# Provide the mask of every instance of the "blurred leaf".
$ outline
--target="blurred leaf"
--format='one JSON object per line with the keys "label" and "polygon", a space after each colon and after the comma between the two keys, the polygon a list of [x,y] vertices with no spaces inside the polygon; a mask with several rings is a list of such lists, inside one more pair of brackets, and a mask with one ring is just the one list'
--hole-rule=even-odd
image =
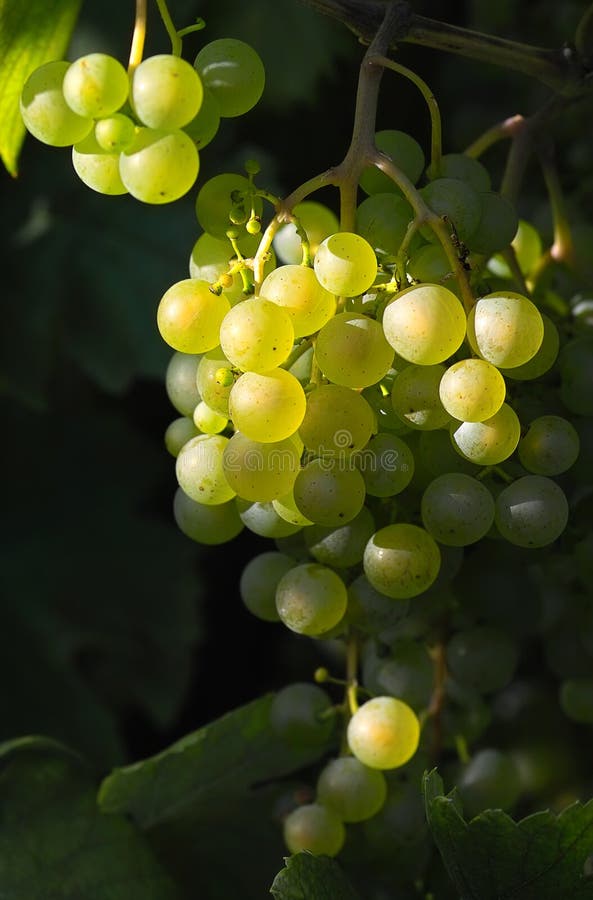
{"label": "blurred leaf", "polygon": [[337,900],[357,900],[358,897],[336,861],[327,857],[318,857],[302,852],[285,859],[286,867],[277,874],[269,892],[278,900]]}
{"label": "blurred leaf", "polygon": [[17,162],[25,131],[19,109],[19,99],[22,88],[29,75],[34,69],[51,60],[62,59],[67,48],[81,5],[81,0],[0,0],[0,154],[7,169],[13,176],[17,174]]}

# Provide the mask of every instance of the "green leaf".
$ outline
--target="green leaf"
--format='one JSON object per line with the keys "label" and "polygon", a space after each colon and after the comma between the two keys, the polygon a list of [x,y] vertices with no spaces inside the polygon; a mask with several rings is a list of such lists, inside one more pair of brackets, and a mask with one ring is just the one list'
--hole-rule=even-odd
{"label": "green leaf", "polygon": [[286,867],[277,874],[269,892],[278,900],[337,900],[358,900],[358,895],[354,890],[336,861],[327,857],[317,857],[305,852],[301,852],[285,859]]}
{"label": "green leaf", "polygon": [[435,770],[424,776],[424,790],[427,819],[447,870],[460,895],[460,900],[558,900],[563,897],[572,900],[593,900],[593,879],[584,876],[585,861],[593,849],[593,800],[584,805],[576,802],[556,816],[549,811],[538,812],[516,823],[501,810],[487,810],[466,824],[454,792],[444,796],[442,781]]}
{"label": "green leaf", "polygon": [[81,5],[80,0],[0,0],[0,154],[7,169],[14,177],[17,173],[17,163],[25,132],[19,109],[19,98],[25,81],[34,69],[51,60],[64,58]]}
{"label": "green leaf", "polygon": [[176,887],[152,854],[144,838],[131,823],[119,815],[105,816],[97,807],[94,784],[83,761],[65,747],[46,739],[32,737],[0,745],[0,794],[2,798],[0,817],[0,895],[6,900],[106,900],[180,900]]}

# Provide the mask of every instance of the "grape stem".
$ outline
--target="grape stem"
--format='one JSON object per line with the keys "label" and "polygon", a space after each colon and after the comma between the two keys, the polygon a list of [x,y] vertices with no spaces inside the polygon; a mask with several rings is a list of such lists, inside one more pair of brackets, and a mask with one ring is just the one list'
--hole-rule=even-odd
{"label": "grape stem", "polygon": [[166,0],[155,0],[165,28],[171,42],[171,53],[175,56],[181,56],[182,48],[182,40],[176,29],[169,11]]}
{"label": "grape stem", "polygon": [[358,709],[358,682],[357,678],[358,668],[359,647],[358,636],[353,632],[348,635],[346,654],[346,679],[347,685],[345,699],[351,717]]}
{"label": "grape stem", "polygon": [[143,56],[146,33],[147,19],[147,0],[136,0],[136,6],[134,27],[128,65],[128,74],[132,75],[135,69],[140,63]]}
{"label": "grape stem", "polygon": [[464,151],[465,155],[477,159],[493,145],[501,140],[514,137],[520,130],[523,126],[524,118],[520,113],[507,118],[488,129],[468,146]]}

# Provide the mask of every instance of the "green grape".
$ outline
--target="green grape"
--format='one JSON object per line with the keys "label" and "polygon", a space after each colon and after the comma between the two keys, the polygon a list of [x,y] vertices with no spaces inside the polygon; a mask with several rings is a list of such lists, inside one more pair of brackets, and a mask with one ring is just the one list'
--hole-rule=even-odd
{"label": "green grape", "polygon": [[433,365],[444,361],[459,349],[464,339],[466,330],[466,316],[461,302],[449,289],[437,284],[420,284],[404,290],[388,303],[383,316],[383,328],[387,341],[399,355],[410,362],[422,365]]}
{"label": "green grape", "polygon": [[510,810],[517,803],[521,790],[519,774],[511,757],[497,750],[488,748],[480,751],[474,755],[464,770],[458,782],[459,795],[466,815],[471,818],[488,808]]}
{"label": "green grape", "polygon": [[591,388],[593,373],[593,337],[581,337],[570,341],[564,346],[560,358],[561,385],[560,390],[561,400],[570,411],[579,415],[588,416],[593,415],[593,392]]}
{"label": "green grape", "polygon": [[527,548],[547,546],[558,538],[566,527],[569,512],[567,499],[562,489],[552,479],[538,475],[529,475],[518,479],[501,491],[497,498],[495,520],[497,528],[503,537],[513,544]]}
{"label": "green grape", "polygon": [[450,546],[462,547],[476,542],[486,535],[494,522],[495,507],[493,498],[487,487],[469,475],[458,472],[450,472],[441,475],[432,481],[425,490],[421,503],[422,522],[427,531],[440,543]]}
{"label": "green grape", "polygon": [[409,607],[408,601],[400,601],[394,604],[392,599],[376,591],[364,574],[357,577],[348,587],[348,605],[345,621],[366,634],[377,635],[391,634],[397,627],[401,619],[407,615]]}
{"label": "green grape", "polygon": [[255,616],[265,621],[275,622],[280,621],[276,606],[276,590],[281,577],[295,565],[295,560],[285,554],[274,551],[268,551],[253,557],[244,568],[240,578],[239,587],[241,598],[247,609]]}
{"label": "green grape", "polygon": [[203,88],[200,78],[193,67],[180,57],[169,54],[160,54],[145,59],[135,68],[131,82],[131,103],[140,122],[152,129],[162,129],[167,130],[178,129],[188,124],[197,114],[202,104]]}
{"label": "green grape", "polygon": [[132,143],[134,139],[136,131],[136,127],[131,118],[121,113],[114,113],[107,117],[101,118],[96,122],[94,132],[97,143],[102,150],[112,153],[118,153],[128,148]]}
{"label": "green grape", "polygon": [[336,312],[336,297],[320,284],[311,268],[300,265],[284,265],[273,270],[265,278],[260,289],[260,297],[272,302],[283,308],[290,317],[294,328],[294,334],[297,338],[315,333],[329,321]]}
{"label": "green grape", "polygon": [[401,435],[409,434],[411,429],[395,414],[389,391],[389,384],[391,380],[389,371],[382,381],[363,389],[361,393],[374,411],[377,424],[376,432],[389,432]]}
{"label": "green grape", "polygon": [[302,514],[296,505],[293,492],[293,487],[292,485],[290,491],[272,501],[273,507],[281,518],[290,523],[300,526],[309,526],[313,523]]}
{"label": "green grape", "polygon": [[363,507],[365,496],[364,481],[359,471],[345,459],[314,459],[300,471],[294,483],[294,499],[299,510],[313,523],[333,527],[341,526],[353,520]]}
{"label": "green grape", "polygon": [[[480,195],[470,184],[455,178],[437,178],[421,189],[420,193],[424,201],[435,214],[442,218],[446,217],[448,226],[454,228],[459,240],[466,243],[478,227],[482,211],[482,206]],[[428,226],[422,226],[421,233],[425,239],[435,243],[438,239],[434,231]]]}
{"label": "green grape", "polygon": [[457,295],[459,290],[458,283],[452,272],[451,265],[445,252],[440,244],[425,244],[410,254],[407,264],[407,271],[414,281],[438,284],[446,282],[445,286]]}
{"label": "green grape", "polygon": [[376,497],[391,497],[400,493],[406,488],[411,481],[414,474],[415,463],[413,453],[405,442],[395,435],[380,432],[371,438],[363,450],[355,455],[355,462],[363,477],[367,494]]}
{"label": "green grape", "polygon": [[[531,272],[541,257],[543,250],[541,237],[534,226],[524,220],[519,220],[517,232],[511,243],[516,255],[517,261],[522,274],[526,276]],[[512,273],[506,261],[502,256],[497,255],[488,260],[488,269],[498,277],[512,279]]]}
{"label": "green grape", "polygon": [[207,352],[218,346],[220,325],[231,306],[224,295],[216,296],[210,290],[207,282],[196,279],[185,279],[171,286],[162,297],[157,312],[157,325],[163,340],[172,347],[180,352],[193,354]]}
{"label": "green grape", "polygon": [[330,738],[335,724],[334,718],[331,714],[332,703],[327,693],[319,685],[303,682],[296,682],[285,687],[276,693],[270,708],[270,726],[273,732],[291,746],[319,748],[326,744]]}
{"label": "green grape", "polygon": [[377,262],[374,250],[368,242],[358,234],[342,231],[329,236],[321,242],[314,259],[314,269],[316,277],[325,289],[338,296],[353,297],[365,293],[375,281],[377,274]]}
{"label": "green grape", "polygon": [[585,724],[593,724],[593,678],[588,677],[566,679],[562,684],[560,690],[560,703],[564,712],[571,720]]}
{"label": "green grape", "polygon": [[332,857],[336,856],[342,848],[345,840],[345,831],[343,823],[333,810],[318,803],[313,803],[301,806],[292,811],[285,819],[283,829],[285,843],[290,853],[297,853],[301,851],[307,851],[315,855],[320,855]]}
{"label": "green grape", "polygon": [[482,359],[469,358],[455,363],[446,370],[441,379],[439,389],[439,396],[446,411],[457,420],[468,422],[480,422],[490,418],[501,408],[506,396],[506,385],[503,377],[495,366]]}
{"label": "green grape", "polygon": [[[414,138],[403,132],[396,130],[385,130],[375,133],[375,144],[377,148],[388,156],[394,163],[407,177],[414,184],[418,181],[425,167],[425,157],[422,148]],[[397,185],[386,175],[374,166],[369,166],[363,170],[360,180],[360,186],[368,194],[375,194],[385,192],[399,192]]]}
{"label": "green grape", "polygon": [[399,419],[411,428],[424,431],[442,428],[451,421],[451,415],[444,407],[439,394],[439,386],[446,369],[440,364],[433,365],[410,365],[397,375],[392,386],[391,397],[393,408]]}
{"label": "green grape", "polygon": [[481,357],[498,367],[512,368],[523,364],[535,356],[543,340],[544,328],[542,318],[536,306],[527,298],[517,293],[506,291],[489,294],[479,299],[469,314],[467,324],[467,336],[472,349]]}
{"label": "green grape", "polygon": [[226,479],[237,495],[246,500],[268,502],[284,494],[290,489],[299,470],[299,454],[292,441],[287,439],[276,442],[261,443],[251,439],[242,433],[236,432],[225,447],[223,458],[223,468]]}
{"label": "green grape", "polygon": [[476,191],[481,192],[489,191],[491,187],[491,179],[488,171],[480,161],[463,153],[449,153],[442,156],[440,161],[438,177],[457,179],[467,183]]}
{"label": "green grape", "polygon": [[209,144],[214,138],[218,132],[220,123],[220,112],[219,107],[211,91],[203,87],[203,96],[202,103],[197,113],[183,128],[185,132],[191,139],[200,151]]}
{"label": "green grape", "polygon": [[419,720],[413,710],[403,701],[387,696],[378,696],[362,704],[349,721],[347,729],[347,739],[350,750],[360,762],[372,769],[392,769],[403,765],[410,760],[417,750],[420,734]]}
{"label": "green grape", "polygon": [[204,401],[200,401],[195,408],[193,415],[193,420],[196,427],[201,433],[216,434],[224,431],[228,424],[228,418],[209,407]]}
{"label": "green grape", "polygon": [[454,448],[449,432],[444,430],[436,430],[432,431],[421,432],[418,445],[418,459],[420,464],[434,477],[451,472],[463,472],[469,475],[475,474],[480,471],[479,466],[462,457]]}
{"label": "green grape", "polygon": [[[322,204],[315,201],[305,201],[294,206],[292,213],[298,220],[300,225],[307,235],[311,254],[314,256],[320,243],[327,237],[339,230],[339,222],[334,212]],[[293,223],[289,223],[278,229],[273,241],[273,247],[279,259],[285,264],[300,264],[302,260],[302,247],[301,240]]]}
{"label": "green grape", "polygon": [[212,409],[228,418],[229,411],[228,400],[234,381],[229,362],[222,352],[219,346],[199,358],[195,380],[199,395],[208,405]]}
{"label": "green grape", "polygon": [[421,710],[429,705],[434,686],[435,675],[433,662],[423,642],[404,637],[396,639],[391,645],[389,656],[378,656],[375,647],[370,641],[363,664],[363,686],[373,694],[394,696],[402,700],[415,710]]}
{"label": "green grape", "polygon": [[199,355],[176,352],[172,355],[167,368],[165,378],[165,386],[168,398],[176,410],[186,417],[192,417],[196,406],[201,400],[200,393],[196,385],[196,375],[200,359]]}
{"label": "green grape", "polygon": [[316,791],[317,801],[324,806],[331,808],[342,821],[348,823],[360,822],[375,816],[383,806],[387,796],[387,782],[382,772],[365,766],[355,757],[342,756],[327,763],[319,775]]}
{"label": "green grape", "polygon": [[319,367],[327,378],[333,383],[357,389],[367,387],[381,380],[390,369],[393,359],[393,350],[385,338],[381,325],[374,320],[360,313],[344,312],[337,314],[325,324],[318,334],[315,346],[315,354]]}
{"label": "green grape", "polygon": [[560,340],[558,329],[551,319],[546,315],[541,313],[544,329],[542,343],[533,357],[521,365],[508,369],[500,366],[500,370],[504,377],[516,380],[533,380],[538,378],[546,372],[551,369],[558,355]]}
{"label": "green grape", "polygon": [[236,428],[255,441],[268,442],[280,441],[292,435],[300,426],[305,415],[306,401],[304,390],[296,378],[283,369],[278,368],[262,373],[248,372],[239,377],[231,389],[229,397],[229,412]]}
{"label": "green grape", "polygon": [[346,568],[357,565],[362,560],[366,544],[375,530],[374,518],[367,508],[363,506],[359,513],[348,524],[337,527],[327,527],[314,524],[304,530],[304,539],[309,552],[317,562],[335,568]]}
{"label": "green grape", "polygon": [[482,422],[454,422],[450,427],[451,439],[456,450],[469,461],[482,466],[497,465],[512,455],[518,444],[520,437],[521,428],[519,420],[513,409],[504,402],[496,414]]}
{"label": "green grape", "polygon": [[221,435],[199,435],[185,444],[177,457],[176,470],[177,479],[182,490],[194,501],[207,505],[218,505],[232,499],[237,494],[226,480],[223,468],[223,454],[229,439]]}
{"label": "green grape", "polygon": [[299,634],[317,637],[335,627],[343,617],[347,606],[347,592],[345,584],[337,574],[327,567],[316,563],[304,563],[294,567],[284,574],[278,584],[276,592],[276,606],[281,621],[291,630]]}
{"label": "green grape", "polygon": [[[232,211],[240,209],[244,211],[245,221],[249,218],[251,206],[252,187],[248,179],[240,174],[224,173],[211,178],[202,185],[196,199],[196,216],[203,230],[212,236],[221,239],[225,238],[228,230],[232,229],[239,232],[240,237],[244,237],[246,233],[244,227],[238,227],[230,218]],[[262,214],[262,202],[260,198],[253,197],[253,207],[257,216]]]}
{"label": "green grape", "polygon": [[397,255],[401,244],[405,236],[409,224],[414,218],[413,210],[407,201],[403,197],[391,193],[374,194],[365,199],[358,207],[356,214],[356,230],[374,249],[379,254],[393,257]]}
{"label": "green grape", "polygon": [[477,227],[467,239],[467,247],[474,252],[490,256],[495,252],[503,249],[509,245],[517,232],[518,224],[518,217],[515,209],[511,202],[504,197],[494,192],[486,192],[479,195],[481,203],[481,215]]}
{"label": "green grape", "polygon": [[294,345],[294,331],[290,317],[280,306],[267,300],[258,297],[245,300],[231,308],[220,325],[220,345],[224,353],[233,365],[245,371],[258,372],[265,372],[279,366],[287,359]]}
{"label": "green grape", "polygon": [[379,529],[368,542],[364,555],[364,571],[369,581],[377,590],[394,599],[408,599],[422,593],[432,585],[440,570],[441,556],[438,546],[431,535],[424,529],[418,526],[405,523],[396,523]]}
{"label": "green grape", "polygon": [[299,433],[306,447],[317,456],[348,456],[366,445],[374,429],[375,419],[372,409],[364,398],[358,393],[350,388],[334,384],[326,384],[318,386],[307,395],[307,408]]}
{"label": "green grape", "polygon": [[552,476],[561,474],[569,469],[575,462],[579,454],[580,442],[578,433],[572,424],[564,418],[556,415],[546,415],[532,421],[526,434],[520,441],[517,449],[519,458],[525,469],[534,474],[546,476]]}
{"label": "green grape", "polygon": [[279,516],[271,502],[256,502],[252,503],[237,498],[237,506],[241,520],[250,531],[262,537],[277,539],[293,535],[301,530],[302,526],[290,523]]}
{"label": "green grape", "polygon": [[239,517],[236,504],[233,500],[214,505],[207,505],[193,500],[179,487],[174,498],[174,518],[180,530],[189,538],[201,544],[208,545],[217,545],[228,542],[238,535],[245,526]]}
{"label": "green grape", "polygon": [[265,83],[265,72],[263,64],[257,52],[249,45],[243,41],[231,38],[223,38],[208,43],[199,52],[195,60],[194,65],[204,84],[214,95],[222,117],[235,117],[243,115],[254,107],[262,95]]}
{"label": "green grape", "polygon": [[501,629],[487,626],[479,626],[460,631],[453,635],[447,646],[447,665],[453,677],[459,682],[486,694],[500,690],[510,682],[514,674],[519,656],[517,642]]}
{"label": "green grape", "polygon": [[20,98],[20,112],[26,128],[36,138],[42,142],[51,146],[62,147],[71,145],[83,139],[93,128],[93,118],[78,115],[69,107],[64,98],[62,88],[64,77],[70,65],[67,61],[52,61],[34,70],[24,84]]}
{"label": "green grape", "polygon": [[177,457],[182,447],[192,438],[196,436],[200,433],[190,418],[183,416],[170,423],[165,432],[164,441],[167,450],[173,457]]}
{"label": "green grape", "polygon": [[74,144],[72,148],[72,160],[74,169],[82,182],[95,191],[107,195],[121,195],[127,193],[127,189],[121,180],[119,168],[119,153],[105,152],[97,143],[94,133],[92,132],[80,141]]}
{"label": "green grape", "polygon": [[64,76],[62,88],[65,101],[76,114],[83,117],[98,118],[111,115],[123,105],[128,97],[129,83],[127,72],[121,63],[112,56],[101,53],[92,53],[79,58],[70,65]]}
{"label": "green grape", "polygon": [[199,171],[199,157],[195,146],[187,135],[181,131],[170,131],[139,128],[132,144],[122,152],[120,159],[120,174],[122,181],[130,194],[140,201],[151,204],[162,204],[177,200],[189,191],[195,182]]}

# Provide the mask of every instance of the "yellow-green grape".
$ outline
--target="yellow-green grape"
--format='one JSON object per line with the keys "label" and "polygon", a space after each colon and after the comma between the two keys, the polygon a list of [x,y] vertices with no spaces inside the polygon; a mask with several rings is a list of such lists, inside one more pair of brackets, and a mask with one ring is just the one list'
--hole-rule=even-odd
{"label": "yellow-green grape", "polygon": [[367,767],[355,757],[344,756],[332,760],[324,767],[318,779],[316,793],[318,802],[334,810],[341,820],[347,823],[361,822],[376,815],[383,806],[387,796],[387,782],[381,771]]}
{"label": "yellow-green grape", "polygon": [[490,174],[484,165],[474,158],[462,153],[449,153],[442,156],[440,161],[438,177],[457,179],[467,183],[475,190],[481,193],[490,190],[491,186]]}
{"label": "yellow-green grape", "polygon": [[282,364],[287,359],[294,344],[294,330],[290,317],[281,307],[267,300],[257,297],[244,300],[233,307],[226,315],[220,326],[220,345],[224,353],[233,365],[245,371],[258,372],[265,372]]}
{"label": "yellow-green grape", "polygon": [[258,54],[248,43],[232,38],[222,38],[206,44],[199,52],[195,60],[194,65],[204,84],[214,95],[222,117],[235,117],[240,116],[252,109],[257,103],[262,95],[265,83],[265,72],[263,64]]}
{"label": "yellow-green grape", "polygon": [[[404,132],[396,130],[384,130],[375,133],[375,141],[376,147],[390,157],[397,167],[415,184],[424,170],[425,164],[425,158],[423,150],[416,140]],[[399,192],[398,186],[386,175],[373,165],[364,169],[360,179],[360,186],[368,194],[375,194],[385,192]]]}
{"label": "yellow-green grape", "polygon": [[116,112],[125,102],[128,96],[129,84],[127,72],[121,63],[112,56],[101,53],[92,53],[79,58],[70,65],[64,77],[62,89],[65,101],[75,113],[82,117],[100,118]]}
{"label": "yellow-green grape", "polygon": [[165,387],[169,400],[176,410],[184,416],[192,418],[195,408],[201,399],[196,383],[196,375],[201,357],[196,354],[189,354],[176,352],[172,355],[167,367],[165,379]]}
{"label": "yellow-green grape", "polygon": [[239,587],[241,598],[247,609],[254,615],[264,621],[276,622],[280,621],[275,600],[277,586],[282,576],[295,566],[295,560],[286,554],[275,551],[268,551],[253,557],[247,564],[243,570],[240,578]]}
{"label": "yellow-green grape", "polygon": [[186,536],[198,543],[211,546],[226,543],[238,535],[243,530],[244,525],[239,516],[236,503],[232,500],[214,505],[207,505],[193,500],[179,487],[174,498],[174,517],[178,527]]}
{"label": "yellow-green grape", "polygon": [[467,241],[467,246],[471,251],[488,256],[508,246],[516,234],[518,226],[518,216],[512,203],[506,198],[494,192],[489,191],[480,194],[481,207],[481,215],[478,225]]}
{"label": "yellow-green grape", "polygon": [[411,428],[421,430],[432,430],[444,427],[450,422],[451,416],[444,407],[439,394],[440,381],[446,370],[442,364],[421,366],[411,365],[401,371],[394,380],[391,393],[393,409],[399,419]]}
{"label": "yellow-green grape", "polygon": [[162,297],[157,312],[157,323],[159,331],[164,341],[176,350],[192,354],[207,352],[218,346],[220,326],[224,317],[230,309],[230,304],[224,295],[217,296],[211,292],[207,282],[194,279],[185,279],[171,286]]}
{"label": "yellow-green grape", "polygon": [[290,523],[278,515],[271,502],[250,502],[237,498],[237,506],[240,517],[246,527],[252,532],[262,537],[275,539],[289,536],[295,534],[301,530],[303,526]]}
{"label": "yellow-green grape", "polygon": [[241,498],[254,501],[269,502],[290,490],[299,469],[299,455],[292,441],[288,439],[276,442],[261,443],[249,438],[243,433],[237,432],[231,438],[226,446],[223,457],[223,469],[228,483]]}
{"label": "yellow-green grape", "polygon": [[197,367],[196,384],[201,397],[212,409],[228,418],[229,413],[228,402],[230,392],[235,380],[229,362],[218,347],[202,356]]}
{"label": "yellow-green grape", "polygon": [[113,152],[107,152],[100,147],[93,132],[72,146],[72,160],[74,168],[81,181],[93,190],[106,195],[121,195],[127,193],[127,189],[121,179],[119,168],[119,153]]}
{"label": "yellow-green grape", "polygon": [[[543,249],[541,237],[533,225],[524,220],[519,220],[517,231],[511,243],[516,255],[518,264],[523,275],[527,276],[535,266],[541,257]],[[511,279],[513,277],[507,262],[502,256],[495,255],[488,262],[488,270],[499,277]]]}
{"label": "yellow-green grape", "polygon": [[177,457],[176,472],[178,482],[183,491],[194,501],[207,505],[218,505],[230,500],[236,496],[236,492],[228,483],[223,471],[223,453],[230,439],[220,435],[199,435],[185,444]]}
{"label": "yellow-green grape", "polygon": [[416,752],[420,736],[420,726],[416,714],[405,702],[389,696],[375,697],[361,705],[348,722],[347,735],[348,744],[355,757],[369,768],[383,770],[396,768],[405,764]]}
{"label": "yellow-green grape", "polygon": [[197,405],[193,414],[193,420],[195,425],[202,433],[215,434],[222,432],[227,426],[228,422],[228,418],[210,407],[207,403],[202,400]]}
{"label": "yellow-green grape", "polygon": [[220,121],[220,109],[213,95],[208,89],[204,88],[202,103],[198,112],[183,128],[186,133],[192,140],[199,151],[210,143],[216,135],[219,129]]}
{"label": "yellow-green grape", "polygon": [[345,839],[345,828],[339,817],[329,808],[318,803],[314,803],[301,806],[291,812],[285,819],[283,828],[285,844],[292,854],[302,851],[307,851],[315,855],[334,857],[339,853],[343,846]]}
{"label": "yellow-green grape", "polygon": [[380,592],[394,599],[406,599],[416,596],[429,588],[436,578],[440,569],[441,555],[438,546],[431,535],[424,529],[418,526],[405,523],[397,523],[386,526],[375,533],[369,541],[365,550],[363,562],[365,574],[373,587]]}
{"label": "yellow-green grape", "polygon": [[299,381],[287,371],[279,368],[262,373],[246,372],[234,383],[229,395],[229,412],[236,428],[254,440],[264,442],[281,441],[293,434],[300,427],[306,411],[306,400],[303,388]]}
{"label": "yellow-green grape", "polygon": [[403,491],[412,480],[415,466],[413,453],[405,442],[395,435],[388,433],[379,433],[372,437],[363,450],[356,454],[355,461],[363,476],[367,493],[372,496],[381,497],[391,497]]}
{"label": "yellow-green grape", "polygon": [[[328,236],[338,231],[340,222],[334,212],[322,204],[315,201],[304,201],[295,206],[292,211],[307,235],[310,252],[314,256],[320,243]],[[302,260],[302,244],[294,224],[288,223],[280,228],[274,237],[273,246],[278,257],[284,264],[299,264]]]}
{"label": "yellow-green grape", "polygon": [[276,590],[276,607],[281,621],[291,630],[297,633],[315,637],[319,636],[335,627],[343,617],[347,607],[347,592],[346,587],[340,576],[327,567],[316,563],[305,563],[293,567],[282,576]]}
{"label": "yellow-green grape", "polygon": [[294,498],[293,485],[291,485],[291,489],[285,494],[272,500],[272,506],[278,515],[287,522],[301,527],[312,525],[312,522],[305,516],[301,512],[296,505]]}
{"label": "yellow-green grape", "polygon": [[521,439],[518,445],[518,456],[523,466],[531,473],[546,476],[553,476],[561,474],[568,470],[576,461],[579,454],[580,442],[578,433],[572,424],[565,418],[555,415],[544,415],[532,421],[525,436]]}
{"label": "yellow-green grape", "polygon": [[71,145],[83,139],[93,128],[93,118],[78,115],[69,107],[64,98],[62,88],[64,77],[70,65],[67,61],[53,61],[45,64],[34,70],[25,83],[20,98],[20,111],[26,128],[33,136],[42,142],[51,146],[61,147]]}
{"label": "yellow-green grape", "polygon": [[167,450],[173,457],[177,457],[182,447],[192,438],[196,436],[200,433],[190,418],[183,416],[172,421],[166,429],[164,437],[164,442]]}
{"label": "yellow-green grape", "polygon": [[170,131],[139,128],[132,144],[122,152],[120,159],[120,174],[123,182],[130,194],[140,201],[156,205],[171,202],[181,197],[189,191],[195,182],[199,171],[199,156],[194,144],[184,132],[179,130]]}
{"label": "yellow-green grape", "polygon": [[136,131],[136,127],[131,118],[121,113],[115,113],[111,115],[100,119],[95,124],[94,134],[97,143],[105,152],[118,153],[128,148],[132,143],[134,139]]}
{"label": "yellow-green grape", "polygon": [[324,239],[318,248],[314,261],[315,275],[323,287],[337,296],[353,297],[364,293],[375,281],[377,274],[377,262],[374,250],[362,236],[349,232],[338,232]]}
{"label": "yellow-green grape", "polygon": [[[454,227],[458,238],[463,242],[467,242],[478,227],[482,211],[482,206],[479,193],[468,183],[455,178],[437,178],[420,190],[420,194],[430,209],[440,217],[446,218],[449,228]],[[433,229],[426,225],[421,228],[421,235],[428,241],[436,242],[438,239]]]}
{"label": "yellow-green grape", "polygon": [[138,118],[144,125],[154,129],[178,129],[189,123],[196,115],[201,107],[203,96],[203,87],[199,76],[193,67],[180,57],[169,54],[160,54],[145,59],[134,70],[131,85],[131,103]]}
{"label": "yellow-green grape", "polygon": [[441,283],[455,294],[460,294],[457,279],[453,275],[450,262],[445,252],[440,244],[425,244],[412,252],[407,263],[407,272],[415,282]]}
{"label": "yellow-green grape", "polygon": [[[231,218],[232,213],[236,220],[238,211],[242,210],[244,221],[248,220],[251,209],[251,200],[252,188],[248,179],[243,175],[232,173],[223,173],[210,179],[203,184],[198,193],[196,200],[196,215],[199,222],[204,231],[217,238],[224,239],[231,228],[237,231],[241,239],[247,234],[243,225],[239,226]],[[253,201],[256,214],[261,216],[262,208],[261,198],[255,197]]]}
{"label": "yellow-green grape", "polygon": [[563,532],[568,522],[569,508],[565,494],[558,484],[550,478],[538,475],[529,475],[518,479],[501,491],[496,500],[495,523],[501,535],[512,544],[527,548],[533,548],[546,546],[556,540]]}
{"label": "yellow-green grape", "polygon": [[467,329],[467,336],[472,348],[477,354],[497,367],[511,368],[522,365],[534,357],[542,343],[544,332],[544,325],[538,309],[529,299],[515,292],[506,291],[489,294],[479,299],[468,316]]}
{"label": "yellow-green grape", "polygon": [[334,383],[356,389],[367,387],[381,380],[390,369],[394,355],[393,350],[387,341],[380,324],[364,314],[352,312],[343,312],[336,315],[320,330],[315,343],[315,354],[319,367],[327,378]]}
{"label": "yellow-green grape", "polygon": [[442,285],[426,283],[410,287],[399,293],[386,307],[383,316],[383,328],[387,341],[400,356],[409,361],[421,365],[433,365],[444,361],[459,349],[464,339],[466,331],[466,317],[462,304],[453,293]]}
{"label": "yellow-green grape", "polygon": [[366,544],[375,530],[375,525],[373,517],[368,509],[363,506],[357,516],[345,525],[334,527],[311,525],[302,531],[308,551],[318,563],[340,569],[354,566],[361,562]]}
{"label": "yellow-green grape", "polygon": [[336,311],[336,297],[320,284],[311,268],[299,265],[283,265],[268,273],[261,286],[260,297],[272,302],[283,308],[290,317],[294,328],[294,334],[296,338],[315,333],[329,321]]}
{"label": "yellow-green grape", "polygon": [[364,480],[358,469],[350,466],[348,461],[342,458],[332,459],[313,459],[298,474],[293,487],[294,499],[298,508],[311,522],[334,527],[350,522],[362,509],[365,497],[365,487]]}
{"label": "yellow-green grape", "polygon": [[372,409],[365,399],[358,393],[349,388],[334,384],[319,385],[307,395],[307,408],[299,433],[306,447],[317,456],[347,456],[364,447],[370,438],[375,426],[375,417]]}
{"label": "yellow-green grape", "polygon": [[544,332],[541,345],[533,357],[524,364],[508,369],[501,367],[501,373],[507,378],[515,380],[533,380],[538,378],[550,369],[558,356],[560,341],[558,329],[552,320],[545,314],[541,312],[544,328]]}
{"label": "yellow-green grape", "polygon": [[519,420],[513,409],[504,402],[500,409],[492,417],[481,422],[470,422],[452,423],[450,430],[453,446],[465,459],[482,466],[497,465],[512,455],[520,439],[521,428]]}
{"label": "yellow-green grape", "polygon": [[430,482],[423,495],[421,503],[421,512],[423,525],[436,540],[447,546],[465,546],[476,542],[486,535],[493,524],[495,508],[493,498],[489,490],[480,482],[468,475],[456,472],[449,472],[438,477]]}
{"label": "yellow-green grape", "polygon": [[440,381],[439,393],[441,401],[445,409],[453,418],[467,422],[480,422],[492,417],[500,408],[505,400],[506,388],[504,378],[496,367],[482,359],[469,358],[455,363],[446,370]]}

